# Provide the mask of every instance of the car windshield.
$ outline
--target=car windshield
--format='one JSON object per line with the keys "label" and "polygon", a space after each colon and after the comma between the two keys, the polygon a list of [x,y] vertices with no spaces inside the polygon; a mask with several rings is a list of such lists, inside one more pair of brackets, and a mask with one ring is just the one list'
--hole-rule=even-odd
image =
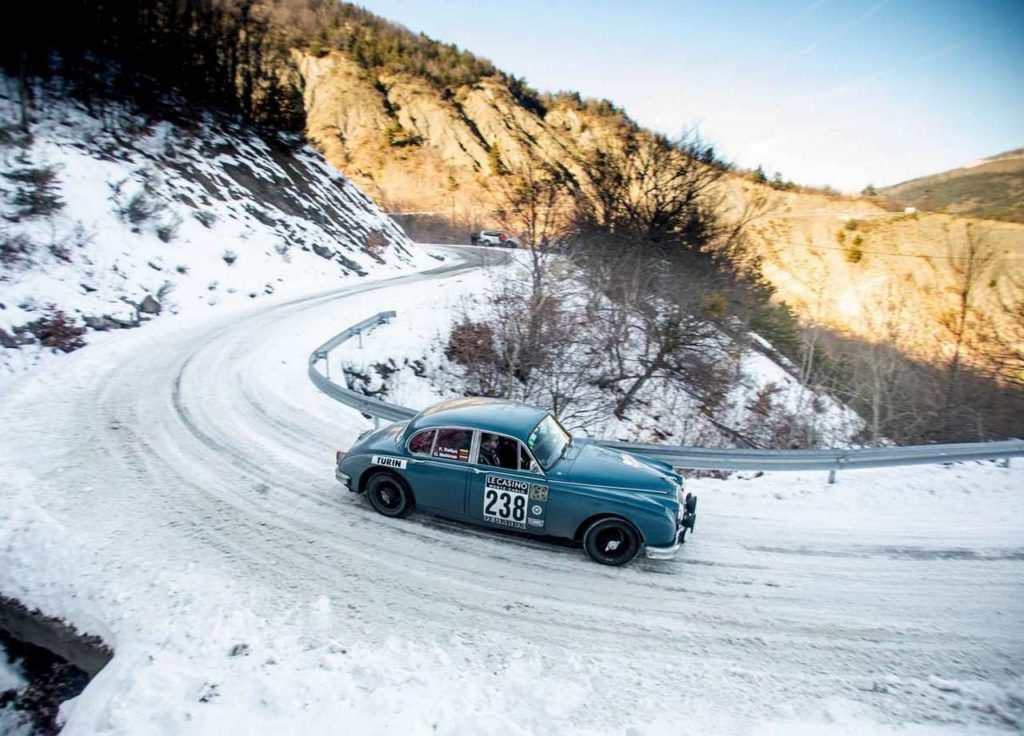
{"label": "car windshield", "polygon": [[560,458],[572,441],[571,435],[562,428],[552,415],[548,414],[529,435],[527,444],[537,460],[545,471],[549,470]]}

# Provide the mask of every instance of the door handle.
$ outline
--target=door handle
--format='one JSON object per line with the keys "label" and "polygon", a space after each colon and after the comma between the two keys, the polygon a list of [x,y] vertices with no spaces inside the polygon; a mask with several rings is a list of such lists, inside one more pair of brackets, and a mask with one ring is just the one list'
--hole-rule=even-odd
{"label": "door handle", "polygon": [[479,474],[484,474],[486,471],[480,469],[473,467],[475,468],[471,468],[471,470],[474,474],[481,475]]}

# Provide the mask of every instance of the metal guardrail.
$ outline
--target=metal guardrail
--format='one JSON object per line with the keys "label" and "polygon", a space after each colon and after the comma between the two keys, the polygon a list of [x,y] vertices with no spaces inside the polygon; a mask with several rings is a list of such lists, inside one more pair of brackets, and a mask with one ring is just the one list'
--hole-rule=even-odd
{"label": "metal guardrail", "polygon": [[[350,327],[316,348],[309,357],[308,374],[313,383],[323,392],[332,398],[373,418],[394,421],[410,419],[417,413],[415,410],[390,404],[379,399],[367,396],[344,386],[339,385],[330,380],[328,359],[330,351],[353,337],[359,336],[379,325],[384,324],[397,315],[394,311],[379,313]],[[323,359],[326,373],[320,373],[316,366]]]}
{"label": "metal guardrail", "polygon": [[[639,454],[670,463],[675,467],[689,469],[747,470],[828,470],[830,483],[834,482],[836,471],[848,469],[877,468],[921,464],[939,464],[959,461],[1003,459],[1007,466],[1012,457],[1024,457],[1024,440],[850,449],[796,450],[717,449],[696,447],[621,442],[608,440],[587,440],[603,447]],[[330,380],[328,358],[330,351],[350,339],[388,322],[397,315],[394,311],[379,313],[341,332],[313,351],[309,358],[309,375],[314,384],[328,396],[373,418],[400,421],[411,419],[418,411],[391,404],[339,385]],[[327,373],[321,374],[316,366],[323,359]]]}
{"label": "metal guardrail", "polygon": [[959,461],[991,459],[1003,459],[1007,465],[1010,458],[1024,456],[1024,440],[1011,440],[999,442],[965,443],[934,445],[848,449],[806,450],[772,450],[716,449],[603,441],[598,443],[605,447],[641,454],[670,463],[676,467],[695,469],[750,470],[828,470],[830,483],[835,481],[835,474],[838,470],[891,467],[906,465],[937,464]]}

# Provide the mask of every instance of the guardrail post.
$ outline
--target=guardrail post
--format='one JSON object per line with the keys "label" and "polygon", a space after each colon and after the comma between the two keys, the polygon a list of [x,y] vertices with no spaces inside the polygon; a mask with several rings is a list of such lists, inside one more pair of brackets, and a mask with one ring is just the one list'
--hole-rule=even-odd
{"label": "guardrail post", "polygon": [[1000,465],[1004,468],[1009,468],[1011,464],[1011,458],[1009,457],[1005,457]]}
{"label": "guardrail post", "polygon": [[836,481],[836,475],[838,470],[842,469],[847,462],[848,458],[846,455],[842,455],[836,458],[836,464],[834,468],[830,469],[829,474],[829,484],[834,484]]}
{"label": "guardrail post", "polygon": [[360,328],[358,331],[357,329],[358,343],[358,348],[361,349],[363,348],[362,334],[362,330]]}

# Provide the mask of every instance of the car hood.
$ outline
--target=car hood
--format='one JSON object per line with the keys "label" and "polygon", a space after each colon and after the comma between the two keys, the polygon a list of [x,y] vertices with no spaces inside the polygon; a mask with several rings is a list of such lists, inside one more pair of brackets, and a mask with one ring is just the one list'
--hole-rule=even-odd
{"label": "car hood", "polygon": [[680,479],[667,464],[629,453],[604,448],[594,444],[574,442],[574,449],[579,448],[559,464],[566,463],[566,468],[558,468],[563,480],[573,483],[626,489],[674,496]]}

